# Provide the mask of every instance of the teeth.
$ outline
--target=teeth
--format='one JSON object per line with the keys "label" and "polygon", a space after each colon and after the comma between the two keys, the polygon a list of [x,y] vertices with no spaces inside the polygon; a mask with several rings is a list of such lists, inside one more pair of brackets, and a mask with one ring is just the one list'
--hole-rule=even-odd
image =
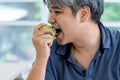
{"label": "teeth", "polygon": [[56,33],[55,36],[57,37],[61,31],[61,29],[55,29]]}
{"label": "teeth", "polygon": [[53,27],[55,34],[56,38],[57,37],[61,31],[61,29],[57,26],[53,26]]}

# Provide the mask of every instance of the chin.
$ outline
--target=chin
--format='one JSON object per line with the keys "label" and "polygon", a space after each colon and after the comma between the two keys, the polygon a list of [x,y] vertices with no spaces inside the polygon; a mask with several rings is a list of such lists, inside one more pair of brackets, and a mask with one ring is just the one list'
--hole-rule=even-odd
{"label": "chin", "polygon": [[64,40],[59,40],[58,38],[58,42],[60,45],[64,45],[68,44],[68,42]]}

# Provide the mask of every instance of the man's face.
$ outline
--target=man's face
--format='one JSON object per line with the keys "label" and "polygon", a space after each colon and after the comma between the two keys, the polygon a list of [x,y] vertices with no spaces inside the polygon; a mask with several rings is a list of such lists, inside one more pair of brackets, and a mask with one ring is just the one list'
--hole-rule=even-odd
{"label": "man's face", "polygon": [[61,8],[54,6],[50,6],[48,7],[50,12],[50,16],[48,22],[55,28],[57,32],[56,35],[59,43],[63,45],[69,43],[73,42],[75,38],[76,37],[78,36],[76,35],[78,31],[77,27],[78,27],[79,22],[79,18],[76,18],[79,16],[73,16],[71,9],[67,7]]}

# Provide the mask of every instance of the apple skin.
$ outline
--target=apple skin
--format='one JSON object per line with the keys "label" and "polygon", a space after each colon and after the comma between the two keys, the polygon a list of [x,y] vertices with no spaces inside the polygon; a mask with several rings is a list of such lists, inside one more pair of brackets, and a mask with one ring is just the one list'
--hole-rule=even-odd
{"label": "apple skin", "polygon": [[[42,29],[51,29],[54,33],[55,31],[55,29],[51,26],[43,26],[39,28]],[[52,35],[52,38],[53,40],[56,39],[55,35]]]}

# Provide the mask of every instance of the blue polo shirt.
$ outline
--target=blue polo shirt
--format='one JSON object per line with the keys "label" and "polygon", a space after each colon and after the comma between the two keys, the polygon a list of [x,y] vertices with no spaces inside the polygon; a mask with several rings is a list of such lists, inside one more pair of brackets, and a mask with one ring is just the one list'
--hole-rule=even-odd
{"label": "blue polo shirt", "polygon": [[47,66],[46,71],[46,73],[45,80],[120,80],[120,32],[108,28],[103,26],[100,22],[99,24],[99,26],[101,33],[102,37],[101,40],[101,44],[99,49],[89,66],[87,70],[87,71],[83,69],[80,65],[78,65],[72,56],[70,50],[70,44],[64,45],[59,45],[56,39],[53,43],[53,46],[51,48],[51,52]]}

